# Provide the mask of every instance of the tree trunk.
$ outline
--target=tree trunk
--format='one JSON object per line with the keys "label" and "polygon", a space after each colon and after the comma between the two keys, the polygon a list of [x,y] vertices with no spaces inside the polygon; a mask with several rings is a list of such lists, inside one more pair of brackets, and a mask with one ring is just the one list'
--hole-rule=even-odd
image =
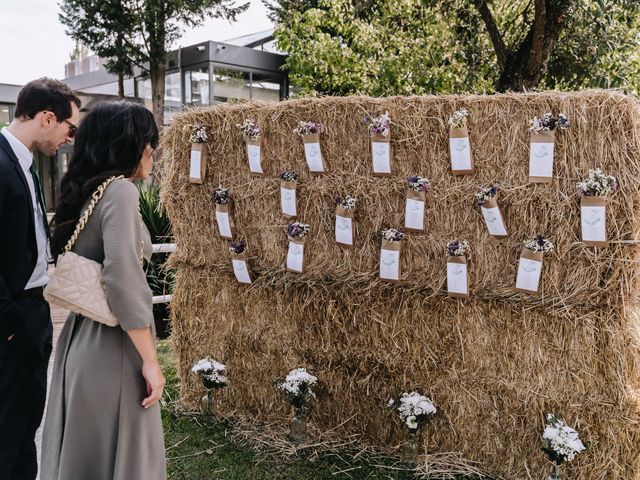
{"label": "tree trunk", "polygon": [[165,86],[165,66],[163,62],[156,63],[152,61],[150,65],[150,76],[152,95],[152,105],[154,117],[159,130],[161,130],[164,124],[164,108]]}
{"label": "tree trunk", "polygon": [[536,88],[546,73],[549,60],[559,40],[560,35],[566,24],[566,16],[576,0],[535,0],[535,14],[534,19],[523,41],[511,48],[506,48],[492,13],[486,0],[474,0],[474,3],[484,22],[496,53],[499,68],[501,73],[496,85],[496,90],[500,92],[511,91],[521,91]]}
{"label": "tree trunk", "polygon": [[124,74],[120,72],[119,74],[118,72],[118,94],[119,98],[123,99],[125,98],[124,87]]}
{"label": "tree trunk", "polygon": [[516,50],[509,53],[496,86],[497,91],[501,92],[510,91],[521,91],[533,89],[538,85],[546,73],[549,60],[559,40],[560,35],[566,24],[566,16],[575,0],[536,0],[536,8],[534,22],[527,34]]}

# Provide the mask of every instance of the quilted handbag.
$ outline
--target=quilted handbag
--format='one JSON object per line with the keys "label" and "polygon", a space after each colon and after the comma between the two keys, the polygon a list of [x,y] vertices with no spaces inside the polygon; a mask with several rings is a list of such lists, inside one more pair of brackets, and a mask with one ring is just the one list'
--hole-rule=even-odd
{"label": "quilted handbag", "polygon": [[[58,258],[55,270],[51,276],[50,281],[44,291],[44,297],[49,302],[108,326],[115,327],[118,323],[108,303],[105,287],[102,278],[102,264],[77,254],[71,251],[80,233],[84,228],[95,207],[104,194],[107,187],[114,181],[125,177],[121,175],[108,178],[102,183],[92,195],[92,199],[80,219],[62,254]],[[143,257],[141,252],[141,263]]]}

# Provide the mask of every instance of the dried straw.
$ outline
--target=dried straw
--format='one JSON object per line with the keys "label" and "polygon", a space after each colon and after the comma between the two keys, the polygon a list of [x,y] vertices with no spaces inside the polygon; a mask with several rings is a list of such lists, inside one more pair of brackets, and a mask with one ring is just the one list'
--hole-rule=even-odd
{"label": "dried straw", "polygon": [[[518,94],[374,99],[363,97],[308,99],[271,104],[245,103],[189,112],[179,115],[163,137],[163,197],[179,248],[170,261],[177,271],[172,314],[174,340],[179,359],[183,400],[192,407],[202,392],[188,370],[192,362],[209,354],[227,362],[233,384],[221,396],[227,413],[268,422],[286,422],[289,411],[272,384],[293,367],[306,366],[328,384],[331,397],[320,399],[311,420],[318,428],[361,437],[363,445],[379,446],[402,441],[403,432],[397,418],[384,409],[389,397],[417,388],[435,400],[441,412],[424,428],[423,445],[428,453],[458,452],[462,459],[479,463],[487,474],[509,478],[543,478],[549,466],[539,448],[545,412],[554,412],[579,429],[589,449],[566,469],[573,479],[640,479],[639,345],[635,318],[640,262],[635,240],[639,238],[640,111],[634,99],[617,92]],[[404,284],[390,286],[377,280],[380,228],[403,225],[405,178],[413,173],[430,178],[433,187],[427,198],[427,232],[411,235],[403,253]],[[607,220],[611,246],[600,250],[580,245],[579,201],[575,197],[575,183],[597,166],[618,178],[622,189],[610,199]],[[566,113],[574,125],[557,134],[554,179],[549,185],[527,185],[530,119],[547,111]],[[287,168],[300,172],[298,188],[300,220],[313,225],[305,247],[305,273],[285,272],[286,222],[279,213],[279,172]],[[237,285],[232,273],[226,241],[216,235],[214,207],[208,189],[220,185],[231,188],[238,237],[245,240],[256,280],[252,287]],[[556,253],[545,256],[540,296],[514,294],[515,271],[523,239],[542,233],[556,244]],[[391,116],[395,174],[389,178],[371,177],[369,137],[361,118],[388,110]],[[445,242],[454,238],[471,240],[473,251],[470,266],[473,297],[467,301],[446,298]],[[462,106],[470,110],[469,128],[476,174],[456,178],[449,173],[447,118]],[[301,140],[291,132],[299,120],[321,121],[327,130],[320,141],[330,174],[311,178],[307,172]],[[213,130],[206,184],[188,184],[189,124],[203,122]],[[493,182],[501,186],[499,201],[510,235],[505,240],[489,238],[472,193]],[[333,242],[334,196],[346,194],[357,196],[356,248],[345,252]],[[264,130],[268,177],[250,177],[242,135],[235,125],[247,118],[254,118]]]}

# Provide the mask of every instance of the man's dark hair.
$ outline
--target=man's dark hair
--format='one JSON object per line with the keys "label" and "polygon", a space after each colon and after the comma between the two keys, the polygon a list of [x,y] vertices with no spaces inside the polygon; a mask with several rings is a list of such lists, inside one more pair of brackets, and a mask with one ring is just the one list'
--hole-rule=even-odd
{"label": "man's dark hair", "polygon": [[67,119],[72,116],[72,111],[71,102],[75,103],[79,109],[82,105],[80,100],[67,85],[59,81],[44,77],[28,83],[22,88],[18,96],[15,111],[15,117],[18,118],[24,117],[28,119],[33,119],[40,111],[49,111],[53,112],[59,122]]}

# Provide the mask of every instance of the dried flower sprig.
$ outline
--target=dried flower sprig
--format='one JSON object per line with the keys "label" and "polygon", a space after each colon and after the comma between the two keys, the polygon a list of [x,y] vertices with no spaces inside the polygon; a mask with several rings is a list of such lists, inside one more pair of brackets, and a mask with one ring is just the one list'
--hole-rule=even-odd
{"label": "dried flower sprig", "polygon": [[470,242],[468,240],[464,240],[460,242],[456,240],[447,243],[446,250],[446,256],[462,256],[470,254],[471,250]]}
{"label": "dried flower sprig", "polygon": [[499,190],[499,188],[493,185],[483,188],[479,191],[474,194],[476,201],[477,205],[481,206],[485,203],[490,199],[495,197]]}
{"label": "dried flower sprig", "polygon": [[260,139],[262,134],[262,129],[258,125],[256,121],[252,119],[245,119],[242,124],[235,124],[242,132],[244,136],[252,140],[256,141]]}
{"label": "dried flower sprig", "polygon": [[295,171],[291,170],[286,170],[280,174],[280,179],[287,182],[297,182],[298,178],[298,174]]}
{"label": "dried flower sprig", "polygon": [[382,238],[388,241],[401,241],[405,239],[406,236],[407,235],[399,230],[393,228],[389,228],[387,229],[383,229],[381,232]]}
{"label": "dried flower sprig", "polygon": [[410,176],[407,180],[408,186],[412,189],[417,192],[428,192],[430,188],[430,182],[428,179],[418,176]]}
{"label": "dried flower sprig", "polygon": [[350,210],[354,208],[355,208],[357,202],[356,198],[349,195],[347,195],[343,197],[336,197],[335,200],[336,204],[346,210]]}
{"label": "dried flower sprig", "polygon": [[287,229],[287,235],[292,238],[302,238],[308,234],[311,230],[311,225],[300,222],[295,222],[288,224]]}
{"label": "dried flower sprig", "polygon": [[470,114],[468,110],[463,108],[454,112],[454,114],[449,118],[448,123],[451,128],[465,128],[468,123],[468,117]]}
{"label": "dried flower sprig", "polygon": [[198,123],[191,125],[192,129],[190,137],[190,142],[193,144],[199,144],[207,142],[209,139],[209,135],[207,127],[205,125]]}
{"label": "dried flower sprig", "polygon": [[389,136],[390,128],[390,119],[389,112],[385,111],[384,113],[376,117],[366,116],[364,120],[368,127],[369,132],[381,135],[386,137]]}
{"label": "dried flower sprig", "polygon": [[229,189],[227,188],[219,187],[212,190],[212,194],[214,202],[219,205],[223,205],[228,204],[230,198]]}
{"label": "dried flower sprig", "polygon": [[549,253],[554,250],[554,244],[550,240],[546,239],[541,235],[538,235],[532,239],[526,240],[523,242],[525,247],[535,252]]}
{"label": "dried flower sprig", "polygon": [[606,196],[616,192],[619,187],[616,177],[603,174],[599,168],[594,170],[589,170],[588,178],[583,181],[577,183],[576,185],[579,190],[576,196]]}
{"label": "dried flower sprig", "polygon": [[226,366],[208,357],[205,357],[194,364],[191,369],[192,372],[200,376],[202,382],[205,388],[210,389],[219,389],[224,387],[228,384],[228,380],[224,373]]}
{"label": "dried flower sprig", "polygon": [[416,392],[403,393],[398,400],[392,399],[386,404],[390,408],[397,408],[400,417],[410,431],[415,431],[426,422],[429,416],[435,414],[437,410],[432,400],[427,397]]}
{"label": "dried flower sprig", "polygon": [[541,118],[534,117],[531,122],[530,130],[535,133],[539,133],[543,131],[553,131],[557,128],[564,129],[562,130],[569,128],[570,123],[566,115],[560,113],[556,118],[552,113],[548,112]]}
{"label": "dried flower sprig", "polygon": [[577,454],[587,449],[580,439],[577,431],[555,416],[551,414],[547,414],[547,423],[543,432],[542,437],[545,447],[541,449],[546,453],[550,461],[558,465],[573,460]]}
{"label": "dried flower sprig", "polygon": [[324,126],[320,123],[303,121],[299,121],[297,127],[292,131],[299,135],[319,134],[324,132]]}
{"label": "dried flower sprig", "polygon": [[244,252],[246,247],[244,242],[243,241],[239,241],[235,242],[235,241],[230,243],[229,250],[232,253],[236,254],[240,254]]}

